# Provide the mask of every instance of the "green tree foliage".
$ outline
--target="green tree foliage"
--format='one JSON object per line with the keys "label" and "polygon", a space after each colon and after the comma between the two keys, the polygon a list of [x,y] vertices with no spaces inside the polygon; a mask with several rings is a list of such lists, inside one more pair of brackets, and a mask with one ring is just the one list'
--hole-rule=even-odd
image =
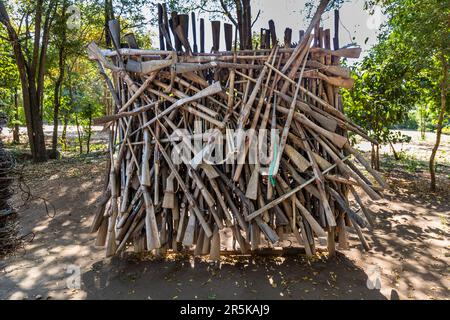
{"label": "green tree foliage", "polygon": [[[139,43],[143,46],[150,47],[150,36],[147,31],[149,17],[145,17],[143,8],[149,5],[149,1],[141,0],[5,0],[1,2],[0,21],[0,106],[8,113],[11,127],[16,124],[27,125],[29,136],[28,140],[35,160],[46,160],[45,144],[43,140],[42,124],[54,124],[51,156],[56,156],[59,142],[58,135],[65,136],[65,132],[58,132],[58,124],[62,123],[66,131],[67,126],[78,123],[83,140],[87,145],[90,130],[89,119],[101,113],[104,107],[106,89],[95,82],[99,80],[97,67],[87,59],[85,48],[90,41],[95,41],[103,46],[107,43],[106,22],[113,17],[121,21],[122,32],[134,32]],[[76,92],[76,99],[70,99],[70,91]],[[82,79],[76,82],[76,89],[73,84],[75,78]],[[39,140],[31,141],[36,136],[40,136]],[[17,96],[25,98],[16,99]]]}
{"label": "green tree foliage", "polygon": [[389,135],[388,130],[395,124],[402,122],[410,110],[417,107],[429,107],[429,113],[434,114],[434,122],[436,126],[437,139],[430,158],[431,189],[435,189],[436,185],[435,172],[435,158],[440,142],[441,131],[446,119],[445,115],[448,111],[448,98],[449,30],[450,2],[438,0],[380,0],[376,1],[367,1],[367,6],[381,5],[384,9],[388,19],[378,43],[371,51],[368,57],[360,64],[355,72],[356,85],[353,90],[345,92],[344,99],[347,112],[383,142]]}
{"label": "green tree foliage", "polygon": [[0,64],[1,68],[0,77],[0,108],[1,112],[7,115],[9,120],[8,122],[8,126],[13,129],[13,135],[15,144],[19,142],[19,125],[22,125],[24,120],[23,110],[20,106],[19,91],[20,83],[19,76],[15,62],[14,57],[11,53],[12,48],[8,40],[0,38]]}

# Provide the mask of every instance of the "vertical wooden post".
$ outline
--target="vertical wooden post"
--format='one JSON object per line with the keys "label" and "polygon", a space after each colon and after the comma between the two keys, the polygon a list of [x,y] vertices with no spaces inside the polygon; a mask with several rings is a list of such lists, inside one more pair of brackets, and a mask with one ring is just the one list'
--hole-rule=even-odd
{"label": "vertical wooden post", "polygon": [[185,39],[189,42],[188,38],[189,30],[189,15],[185,14],[179,14],[178,17],[179,25],[181,25],[183,31],[183,35]]}
{"label": "vertical wooden post", "polygon": [[201,53],[205,53],[205,33],[204,24],[204,20],[202,17],[200,20],[200,51]]}
{"label": "vertical wooden post", "polygon": [[269,27],[271,39],[271,44],[273,48],[277,43],[278,42],[277,39],[276,31],[274,22],[273,20],[269,20]]}
{"label": "vertical wooden post", "polygon": [[292,29],[288,28],[286,28],[284,34],[284,44],[285,48],[289,48],[291,47],[292,39]]}
{"label": "vertical wooden post", "polygon": [[171,14],[170,24],[175,41],[175,50],[178,52],[182,50],[182,45],[180,40],[177,35],[175,31],[176,28],[179,24],[179,20],[178,15],[176,11],[172,11]]}
{"label": "vertical wooden post", "polygon": [[113,43],[116,47],[117,49],[120,48],[121,44],[120,43],[120,25],[119,20],[115,19],[108,21],[109,30]]}
{"label": "vertical wooden post", "polygon": [[158,24],[159,38],[159,42],[160,50],[165,50],[165,47],[164,36],[161,29],[163,28],[163,11],[162,4],[158,3],[157,7],[158,9]]}
{"label": "vertical wooden post", "polygon": [[319,20],[314,27],[314,45],[312,46],[317,47],[319,47],[320,43],[319,38],[320,40],[319,36],[320,30],[320,20]]}
{"label": "vertical wooden post", "polygon": [[124,34],[124,38],[127,43],[129,48],[134,49],[138,49],[138,46],[137,41],[133,33],[129,33],[125,35]]}
{"label": "vertical wooden post", "polygon": [[265,30],[266,29],[262,28],[260,30],[260,49],[265,49]]}
{"label": "vertical wooden post", "polygon": [[232,25],[228,23],[224,23],[225,40],[226,48],[227,51],[231,51],[232,49],[232,44],[233,36],[232,31],[233,33]]}
{"label": "vertical wooden post", "polygon": [[213,48],[212,47],[213,52],[215,52],[219,51],[220,45],[220,25],[221,25],[220,21],[211,21],[212,32]]}
{"label": "vertical wooden post", "polygon": [[299,33],[299,44],[301,42],[304,37],[305,33],[305,31],[304,30],[300,30]]}
{"label": "vertical wooden post", "polygon": [[[339,23],[340,21],[339,10],[335,10],[334,13],[334,35],[333,42],[334,50],[338,50],[339,48]],[[332,61],[335,65],[339,64],[340,58],[338,57],[332,57]]]}
{"label": "vertical wooden post", "polygon": [[265,47],[266,49],[270,49],[271,47],[270,41],[271,35],[271,33],[269,29],[266,29],[265,32]]}
{"label": "vertical wooden post", "polygon": [[324,32],[323,27],[320,27],[319,30],[318,39],[319,43],[319,47],[322,48],[324,47],[324,42],[323,44],[324,38]]}
{"label": "vertical wooden post", "polygon": [[196,19],[195,14],[193,11],[191,14],[192,25],[193,41],[194,41],[193,46],[193,52],[196,53],[198,52],[197,42],[196,25]]}
{"label": "vertical wooden post", "polygon": [[252,50],[252,37],[251,16],[251,7],[250,0],[242,0],[242,12],[244,32],[243,32],[245,39],[244,43],[245,45],[244,49]]}
{"label": "vertical wooden post", "polygon": [[340,20],[339,11],[337,8],[334,12],[334,36],[333,40],[334,50],[338,50],[339,48],[339,22]]}
{"label": "vertical wooden post", "polygon": [[171,39],[170,37],[169,22],[167,11],[165,3],[163,3],[162,6],[162,15],[165,32],[167,38],[166,39],[166,46],[167,50],[173,50]]}

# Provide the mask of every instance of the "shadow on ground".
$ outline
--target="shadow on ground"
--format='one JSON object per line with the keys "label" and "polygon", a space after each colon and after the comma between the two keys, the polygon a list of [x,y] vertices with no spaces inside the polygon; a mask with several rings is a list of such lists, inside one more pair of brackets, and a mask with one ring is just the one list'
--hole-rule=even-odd
{"label": "shadow on ground", "polygon": [[168,260],[143,261],[130,256],[121,259],[115,258],[108,262],[100,261],[92,265],[91,270],[83,274],[82,281],[88,299],[278,299],[387,299],[376,289],[370,290],[366,284],[368,278],[365,272],[342,254],[338,254],[338,258],[330,259],[323,258],[313,261],[300,257],[233,257],[224,258],[220,268],[195,258],[178,257]]}
{"label": "shadow on ground", "polygon": [[[364,197],[365,202],[373,213],[377,224],[372,231],[363,231],[373,249],[367,253],[362,251],[357,236],[350,230],[351,250],[339,253],[335,260],[322,255],[311,261],[303,257],[256,257],[224,258],[220,270],[204,261],[175,256],[163,260],[139,259],[132,255],[105,260],[103,248],[94,247],[95,235],[88,232],[99,199],[103,193],[104,159],[86,158],[74,162],[56,161],[26,167],[25,178],[35,195],[49,199],[58,210],[55,218],[48,217],[40,201],[32,201],[18,211],[24,233],[35,232],[36,238],[14,257],[0,260],[0,299],[203,299],[432,299],[448,299],[449,280],[448,275],[449,256],[448,219],[450,208],[448,197],[450,182],[441,176],[439,182],[441,189],[435,193],[428,193],[426,186],[428,179],[422,172],[414,174],[393,170],[387,173],[391,188],[382,201],[372,202]],[[381,281],[381,290],[371,289],[378,276]],[[23,203],[17,194],[13,200],[16,207]],[[82,288],[75,288],[79,279]]]}

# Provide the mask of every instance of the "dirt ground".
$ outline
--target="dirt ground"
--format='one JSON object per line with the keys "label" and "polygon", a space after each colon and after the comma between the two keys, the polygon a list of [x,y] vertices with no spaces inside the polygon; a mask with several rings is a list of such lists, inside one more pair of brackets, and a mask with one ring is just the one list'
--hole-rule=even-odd
{"label": "dirt ground", "polygon": [[[375,218],[377,226],[364,232],[372,248],[370,252],[363,252],[355,234],[351,233],[351,249],[339,252],[336,258],[328,258],[324,252],[309,260],[305,256],[289,257],[256,257],[224,258],[220,268],[210,266],[207,262],[173,255],[163,260],[147,258],[138,259],[132,255],[110,259],[104,259],[102,248],[94,247],[95,235],[88,233],[97,204],[102,193],[105,161],[99,155],[64,159],[36,165],[28,163],[24,170],[24,178],[35,196],[48,199],[56,207],[56,217],[48,216],[41,199],[36,199],[24,205],[20,193],[15,194],[13,202],[18,209],[23,234],[34,233],[35,237],[13,256],[0,261],[0,299],[449,299],[449,256],[450,170],[447,164],[450,141],[446,140],[439,156],[443,165],[439,167],[439,191],[433,194],[428,191],[429,176],[422,158],[412,165],[408,162],[393,165],[388,155],[383,159],[385,176],[392,189],[384,192],[385,198],[377,203],[364,198]],[[408,146],[408,153],[416,154],[418,149],[423,150],[425,160],[427,150],[431,150],[431,140],[423,142],[414,139]]]}

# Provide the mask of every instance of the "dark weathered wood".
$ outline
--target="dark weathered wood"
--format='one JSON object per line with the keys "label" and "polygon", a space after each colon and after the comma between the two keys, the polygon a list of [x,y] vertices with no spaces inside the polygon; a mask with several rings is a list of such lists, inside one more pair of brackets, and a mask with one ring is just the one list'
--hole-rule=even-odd
{"label": "dark weathered wood", "polygon": [[135,37],[133,33],[127,33],[129,34],[125,34],[124,37],[125,41],[127,42],[128,48],[134,49],[138,49],[139,48],[137,43],[137,39]]}
{"label": "dark weathered wood", "polygon": [[284,34],[284,44],[285,48],[289,48],[291,47],[292,39],[292,29],[290,28],[286,28]]}
{"label": "dark weathered wood", "polygon": [[340,49],[339,42],[339,30],[340,18],[340,14],[338,9],[335,9],[334,12],[334,31],[333,44],[334,50],[336,50]]}
{"label": "dark weathered wood", "polygon": [[225,42],[227,52],[232,50],[233,38],[233,28],[232,24],[224,23]]}
{"label": "dark weathered wood", "polygon": [[221,22],[219,21],[211,21],[212,33],[212,37],[213,43],[212,52],[216,52],[219,51],[220,47],[220,30]]}
{"label": "dark weathered wood", "polygon": [[252,24],[251,18],[252,20],[251,13],[251,7],[250,0],[241,0],[242,2],[242,15],[243,27],[243,31],[244,49],[252,49],[252,28],[251,24]]}
{"label": "dark weathered wood", "polygon": [[202,17],[200,20],[200,51],[201,53],[205,53],[205,31],[204,20]]}
{"label": "dark weathered wood", "polygon": [[113,43],[116,48],[120,48],[121,47],[120,36],[120,25],[119,20],[115,19],[108,21],[109,30]]}
{"label": "dark weathered wood", "polygon": [[176,11],[172,11],[171,14],[171,18],[169,21],[170,26],[174,38],[175,48],[176,51],[179,52],[182,50],[182,44],[180,40],[175,31],[179,24],[179,20],[178,15]]}
{"label": "dark weathered wood", "polygon": [[276,33],[275,24],[273,20],[269,20],[269,27],[271,39],[271,46],[274,47],[278,42]]}
{"label": "dark weathered wood", "polygon": [[265,43],[265,30],[266,29],[262,28],[260,30],[260,49],[264,49],[266,48]]}
{"label": "dark weathered wood", "polygon": [[173,50],[173,46],[172,41],[170,35],[170,25],[166,7],[166,3],[162,4],[162,11],[163,23],[163,27],[161,30],[163,34],[166,41],[166,49],[169,50]]}
{"label": "dark weathered wood", "polygon": [[304,30],[300,30],[299,33],[299,41],[300,43],[303,39],[305,35],[305,31]]}
{"label": "dark weathered wood", "polygon": [[185,14],[179,14],[178,17],[179,25],[181,25],[181,30],[182,28],[184,38],[189,42],[189,36],[188,38],[189,32],[189,15]]}
{"label": "dark weathered wood", "polygon": [[271,49],[271,33],[269,29],[265,29],[265,40],[264,38],[265,48],[267,49]]}
{"label": "dark weathered wood", "polygon": [[193,51],[194,53],[198,53],[197,38],[196,17],[194,12],[192,12],[191,15],[192,26],[193,42]]}
{"label": "dark weathered wood", "polygon": [[157,7],[158,13],[158,28],[159,40],[159,44],[160,50],[165,50],[165,46],[164,35],[162,29],[164,28],[163,15],[163,9],[162,4],[158,3]]}

